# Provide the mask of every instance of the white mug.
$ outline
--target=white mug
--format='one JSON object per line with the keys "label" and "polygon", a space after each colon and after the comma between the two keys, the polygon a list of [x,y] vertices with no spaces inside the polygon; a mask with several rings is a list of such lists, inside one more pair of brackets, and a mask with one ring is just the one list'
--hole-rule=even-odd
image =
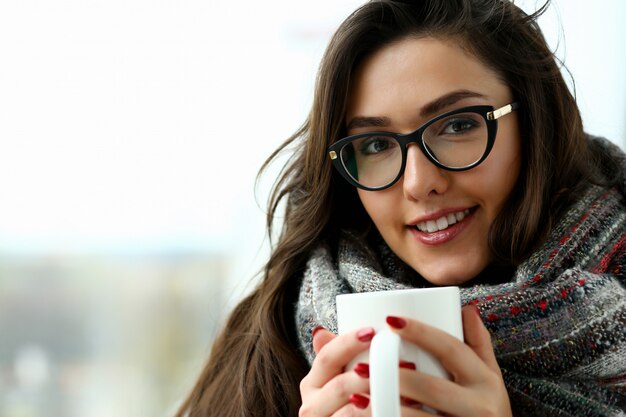
{"label": "white mug", "polygon": [[[400,417],[399,372],[399,360],[415,363],[418,371],[442,378],[450,379],[448,373],[434,357],[411,343],[403,340],[390,330],[386,322],[386,316],[398,316],[411,318],[440,329],[463,341],[460,292],[458,287],[437,287],[433,288],[398,290],[337,295],[337,309],[338,331],[341,334],[366,327],[373,327],[376,332],[369,350],[359,355],[349,364],[347,369],[352,369],[358,362],[369,363],[370,371],[370,398],[373,417]],[[434,412],[425,406],[424,410]]]}

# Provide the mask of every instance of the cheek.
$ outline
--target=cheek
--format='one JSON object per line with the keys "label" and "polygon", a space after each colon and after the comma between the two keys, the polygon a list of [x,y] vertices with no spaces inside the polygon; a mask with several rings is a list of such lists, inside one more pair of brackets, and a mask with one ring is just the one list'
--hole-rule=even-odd
{"label": "cheek", "polygon": [[500,197],[502,203],[509,197],[519,178],[521,166],[521,152],[519,148],[519,141],[516,140],[512,150],[503,158],[503,163],[500,171],[501,175],[501,179],[498,184],[498,194]]}
{"label": "cheek", "polygon": [[357,192],[359,197],[362,204],[369,216],[374,221],[376,221],[375,218],[376,213],[379,211],[380,199],[375,198],[372,193],[368,192],[358,189]]}
{"label": "cheek", "polygon": [[358,189],[358,193],[359,197],[366,211],[379,230],[385,226],[383,225],[393,223],[394,219],[394,212],[398,213],[393,207],[398,207],[398,203],[396,203],[392,191],[395,187],[382,191],[370,192]]}
{"label": "cheek", "polygon": [[504,203],[510,195],[519,177],[521,162],[521,153],[519,145],[519,139],[517,135],[513,135],[500,141],[500,146],[496,148],[484,165],[479,167],[482,180],[476,180],[474,187],[480,187],[484,193],[487,207],[492,217],[496,216]]}
{"label": "cheek", "polygon": [[481,193],[484,204],[491,217],[495,217],[498,213],[503,205],[510,195],[516,183],[519,173],[519,163],[511,160],[511,164],[506,166],[499,170],[492,170],[486,171],[491,175],[486,175],[482,182],[478,180],[472,184],[477,193]]}

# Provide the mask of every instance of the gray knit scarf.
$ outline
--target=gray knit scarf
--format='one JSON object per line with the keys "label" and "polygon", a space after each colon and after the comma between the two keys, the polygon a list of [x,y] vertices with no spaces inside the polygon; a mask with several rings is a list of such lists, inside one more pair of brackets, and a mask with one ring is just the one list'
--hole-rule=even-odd
{"label": "gray knit scarf", "polygon": [[[593,186],[566,212],[541,248],[498,283],[477,283],[461,289],[462,303],[475,303],[491,335],[494,348],[509,394],[515,416],[626,416],[626,282],[626,210],[624,200],[624,181],[614,190]],[[296,308],[296,318],[300,348],[311,364],[314,357],[311,336],[312,329],[321,325],[336,333],[336,315],[335,298],[337,294],[429,286],[427,282],[399,260],[381,240],[373,243],[346,232],[341,235],[335,254],[324,244],[315,250],[308,261]],[[611,150],[622,166],[622,173],[626,172],[625,155],[612,146]]]}

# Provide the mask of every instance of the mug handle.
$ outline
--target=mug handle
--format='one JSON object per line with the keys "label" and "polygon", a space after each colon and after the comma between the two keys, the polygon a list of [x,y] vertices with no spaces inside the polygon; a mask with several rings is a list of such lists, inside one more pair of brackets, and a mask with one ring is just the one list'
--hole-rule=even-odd
{"label": "mug handle", "polygon": [[370,368],[370,390],[372,417],[400,417],[399,371],[399,354],[401,339],[397,334],[388,329],[383,329],[375,335],[371,343],[369,356]]}

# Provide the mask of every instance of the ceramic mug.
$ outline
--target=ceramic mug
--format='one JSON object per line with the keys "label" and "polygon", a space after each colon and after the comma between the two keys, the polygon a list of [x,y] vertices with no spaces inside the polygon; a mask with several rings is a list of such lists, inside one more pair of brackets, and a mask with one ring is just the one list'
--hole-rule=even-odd
{"label": "ceramic mug", "polygon": [[[418,371],[438,377],[449,379],[448,373],[434,357],[411,343],[403,340],[390,330],[386,322],[386,316],[398,316],[411,318],[440,329],[463,341],[460,294],[459,287],[437,287],[433,288],[398,290],[337,295],[337,309],[338,331],[341,334],[366,327],[373,327],[376,331],[369,350],[356,357],[345,369],[353,369],[358,362],[369,363],[370,371],[370,401],[373,417],[400,417],[399,372],[399,360],[415,363]],[[425,407],[426,411],[434,412]]]}

